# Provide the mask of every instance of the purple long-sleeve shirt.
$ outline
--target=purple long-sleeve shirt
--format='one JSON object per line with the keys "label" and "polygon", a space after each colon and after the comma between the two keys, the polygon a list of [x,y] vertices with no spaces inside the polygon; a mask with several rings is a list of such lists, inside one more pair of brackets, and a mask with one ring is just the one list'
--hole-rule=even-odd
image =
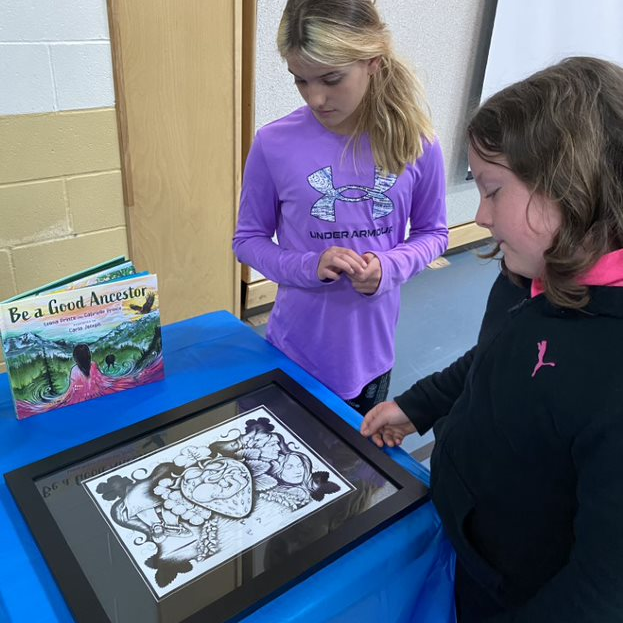
{"label": "purple long-sleeve shirt", "polygon": [[[344,152],[348,137],[327,131],[306,106],[260,129],[249,153],[244,174],[239,219],[232,246],[238,258],[280,285],[266,334],[269,341],[344,399],[356,397],[367,383],[393,367],[395,331],[400,308],[400,286],[447,249],[444,166],[439,142],[425,143],[423,155],[399,176],[382,174],[375,166],[367,135],[362,137],[355,159],[351,150]],[[321,254],[331,246],[349,247],[359,254],[374,253],[380,260],[383,275],[377,292],[370,296],[357,293],[345,274],[336,282],[324,283],[318,279],[317,270]],[[278,244],[271,239],[276,231]],[[404,234],[411,223],[407,240]]]}

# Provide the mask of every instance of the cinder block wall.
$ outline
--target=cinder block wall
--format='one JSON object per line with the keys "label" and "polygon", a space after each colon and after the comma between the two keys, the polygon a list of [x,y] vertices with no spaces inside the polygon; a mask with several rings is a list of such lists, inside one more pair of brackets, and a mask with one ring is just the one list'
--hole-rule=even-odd
{"label": "cinder block wall", "polygon": [[0,0],[0,189],[0,300],[112,257],[128,253],[115,111],[110,44],[105,0]]}

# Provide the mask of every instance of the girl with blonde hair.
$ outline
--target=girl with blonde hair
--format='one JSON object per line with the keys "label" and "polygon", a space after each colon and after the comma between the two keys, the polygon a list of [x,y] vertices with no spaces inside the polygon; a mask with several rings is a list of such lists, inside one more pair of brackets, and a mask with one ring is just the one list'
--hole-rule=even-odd
{"label": "girl with blonde hair", "polygon": [[278,31],[278,48],[306,105],[259,130],[246,163],[238,224],[233,245],[237,257],[280,285],[267,330],[267,339],[362,413],[385,398],[394,361],[394,340],[400,302],[400,286],[447,249],[444,170],[442,156],[415,75],[394,55],[388,30],[371,0],[288,0]]}

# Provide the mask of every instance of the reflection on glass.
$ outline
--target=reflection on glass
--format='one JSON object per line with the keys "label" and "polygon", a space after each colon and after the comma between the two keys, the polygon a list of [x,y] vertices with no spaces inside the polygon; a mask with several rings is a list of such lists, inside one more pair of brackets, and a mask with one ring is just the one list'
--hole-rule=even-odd
{"label": "reflection on glass", "polygon": [[344,543],[350,541],[350,521],[398,491],[379,471],[293,397],[273,383],[231,401],[198,411],[144,436],[106,450],[37,480],[37,487],[105,611],[115,623],[177,623],[263,574],[292,563],[292,555],[300,551],[302,564],[325,535],[345,529]]}

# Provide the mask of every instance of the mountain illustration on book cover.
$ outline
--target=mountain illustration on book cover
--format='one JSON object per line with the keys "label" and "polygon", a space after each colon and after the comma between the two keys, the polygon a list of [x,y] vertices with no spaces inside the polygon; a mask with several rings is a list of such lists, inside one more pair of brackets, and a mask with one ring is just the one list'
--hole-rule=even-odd
{"label": "mountain illustration on book cover", "polygon": [[143,274],[87,287],[43,294],[0,304],[0,332],[18,419],[164,379],[159,305],[156,275]]}

